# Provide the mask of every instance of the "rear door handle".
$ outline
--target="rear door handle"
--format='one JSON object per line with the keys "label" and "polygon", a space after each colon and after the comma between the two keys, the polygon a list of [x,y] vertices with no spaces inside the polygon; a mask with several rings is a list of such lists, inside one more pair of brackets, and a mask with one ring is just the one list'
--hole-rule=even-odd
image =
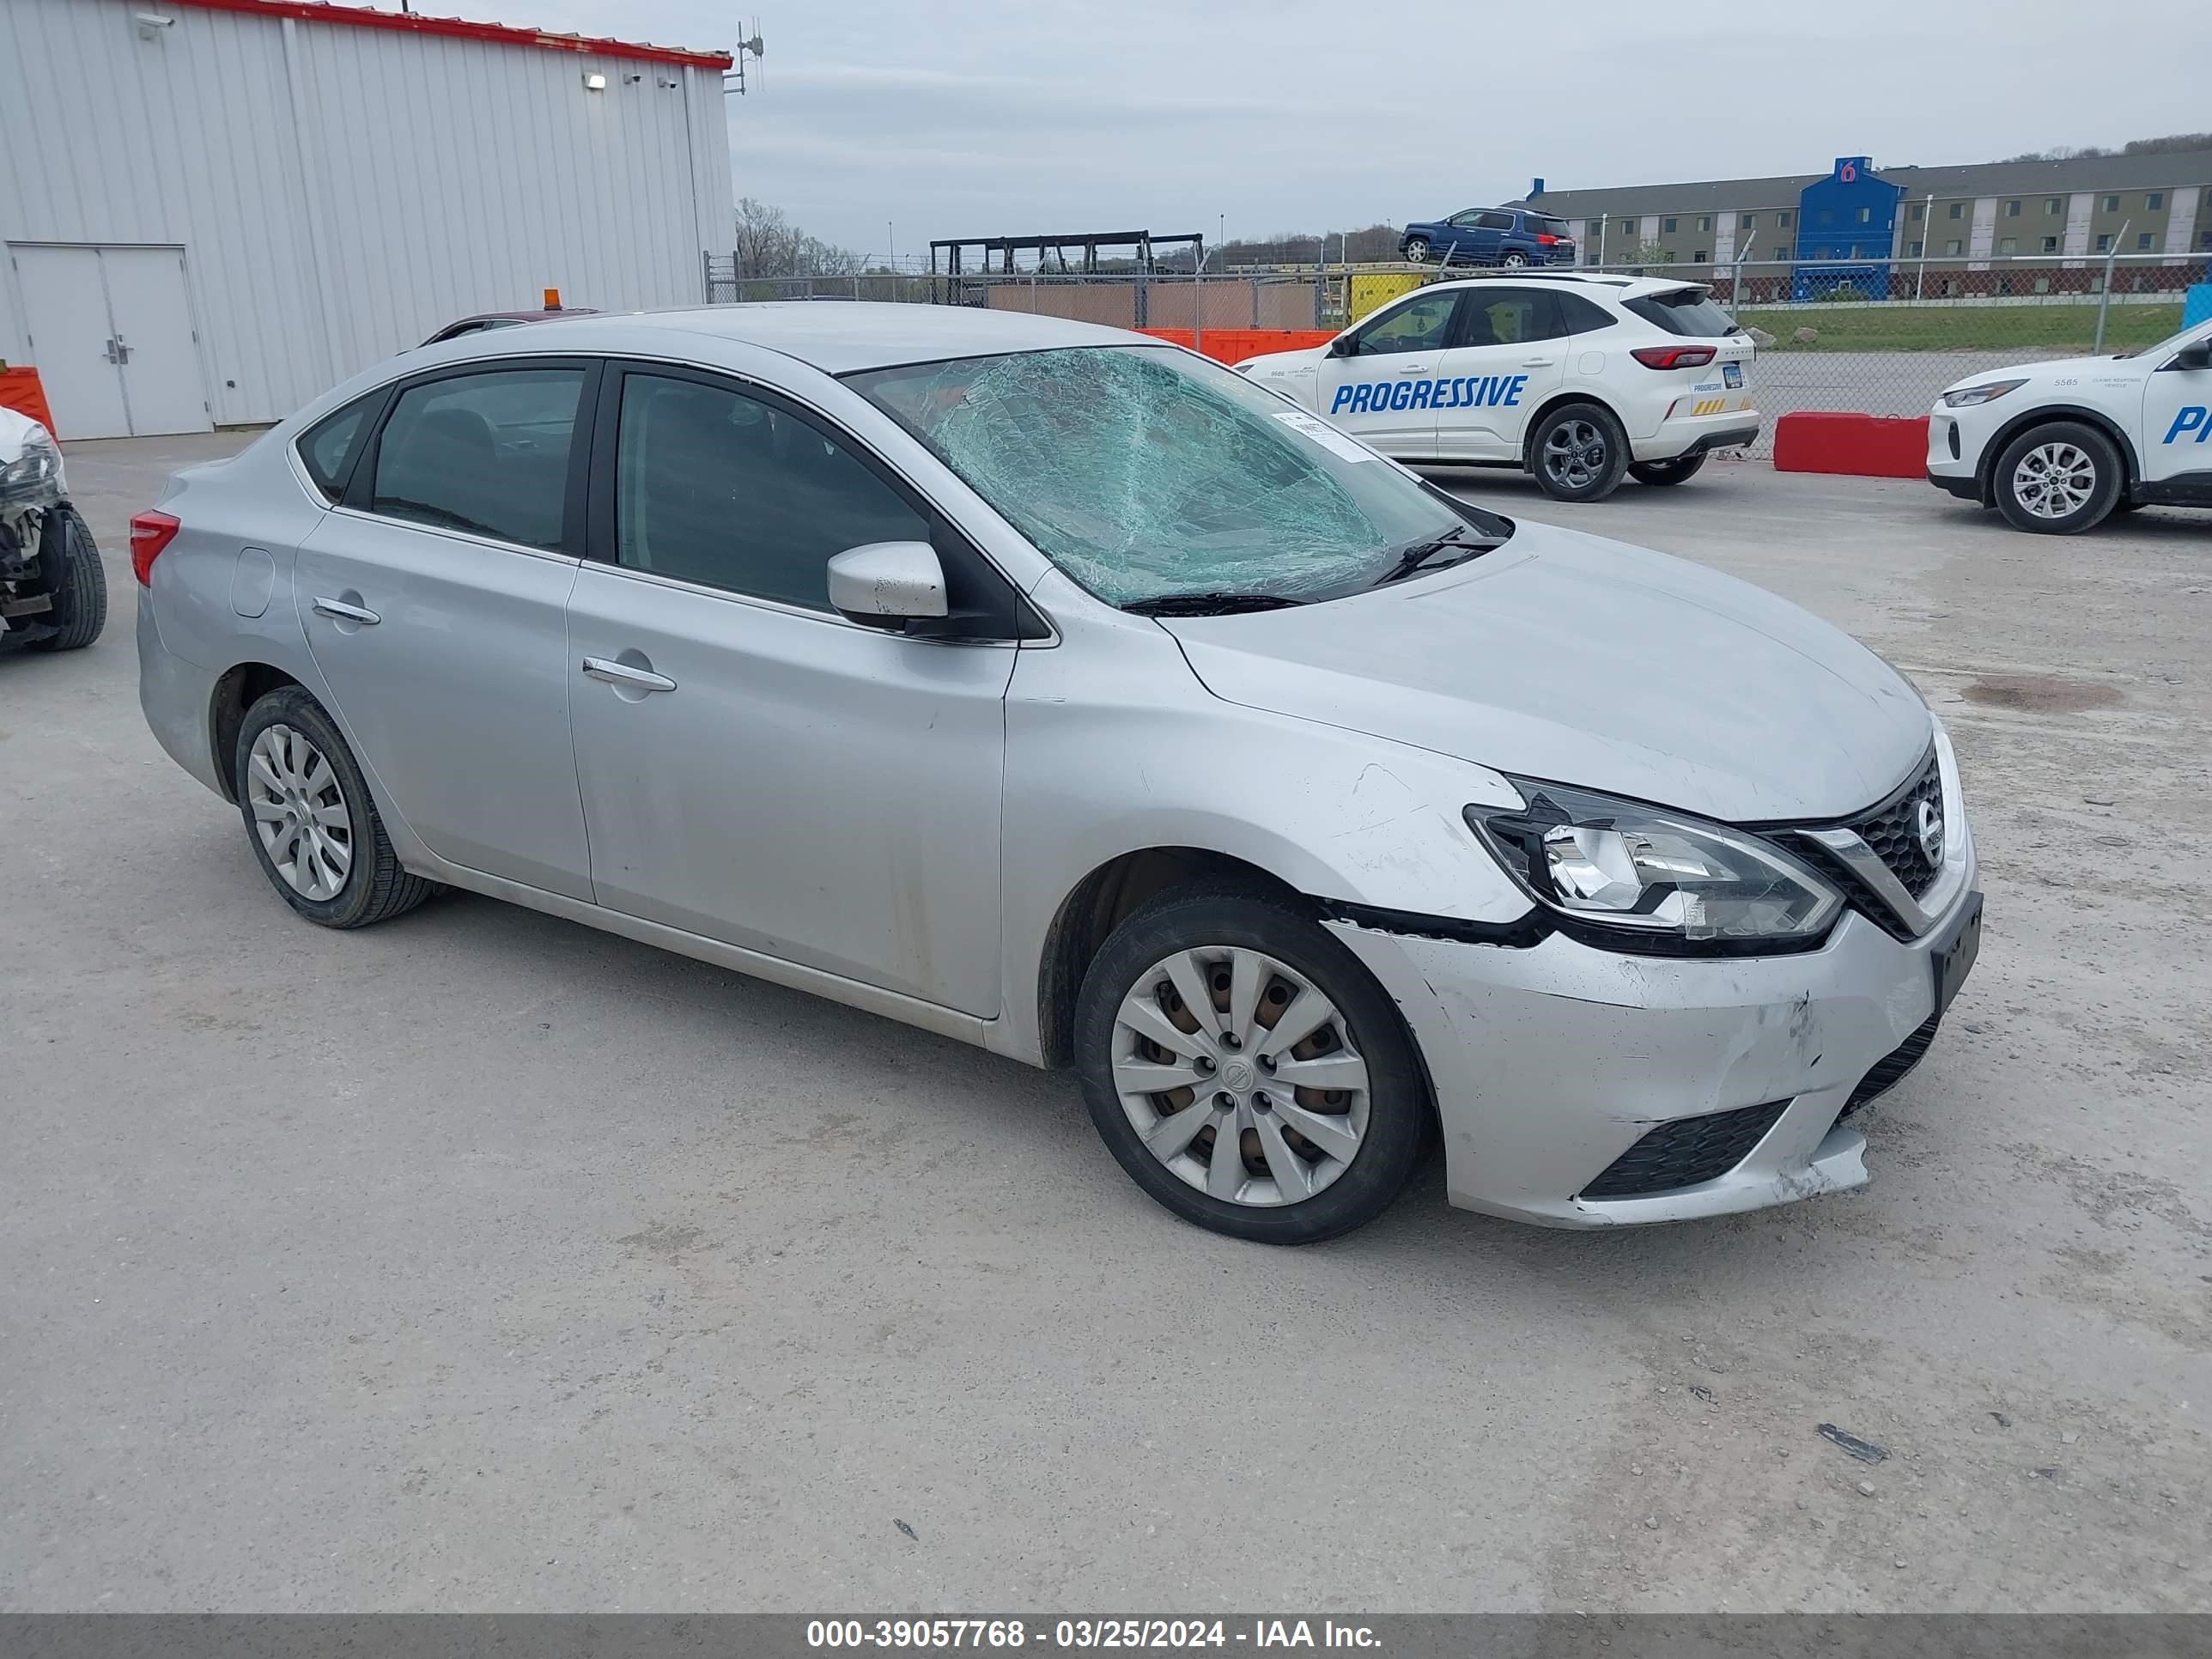
{"label": "rear door handle", "polygon": [[1538,368],[1553,366],[1557,360],[1548,358],[1524,360],[1522,368]]}
{"label": "rear door handle", "polygon": [[313,607],[317,613],[336,619],[348,620],[364,625],[374,625],[381,621],[379,614],[364,607],[331,598],[318,597],[313,601]]}
{"label": "rear door handle", "polygon": [[672,692],[678,689],[678,683],[670,678],[612,659],[586,656],[582,662],[582,672],[587,676],[610,684],[633,688],[649,692]]}

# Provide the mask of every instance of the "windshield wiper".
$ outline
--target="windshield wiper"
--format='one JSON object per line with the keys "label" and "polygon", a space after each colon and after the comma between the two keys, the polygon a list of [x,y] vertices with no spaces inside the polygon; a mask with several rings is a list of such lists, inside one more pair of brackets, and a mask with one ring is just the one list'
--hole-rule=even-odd
{"label": "windshield wiper", "polygon": [[1504,537],[1475,541],[1464,540],[1465,527],[1455,526],[1441,536],[1408,544],[1394,564],[1370,585],[1381,587],[1419,572],[1437,553],[1449,551],[1463,554],[1463,558],[1451,562],[1461,562],[1503,545]]}
{"label": "windshield wiper", "polygon": [[1208,592],[1155,595],[1129,602],[1119,607],[1128,613],[1149,617],[1197,617],[1224,615],[1285,608],[1303,604],[1303,600],[1280,595],[1258,592]]}

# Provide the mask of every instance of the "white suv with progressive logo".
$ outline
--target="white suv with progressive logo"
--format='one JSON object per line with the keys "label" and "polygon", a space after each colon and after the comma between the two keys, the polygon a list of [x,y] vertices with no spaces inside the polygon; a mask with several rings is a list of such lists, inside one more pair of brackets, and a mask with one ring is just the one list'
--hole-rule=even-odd
{"label": "white suv with progressive logo", "polygon": [[1288,396],[1383,453],[1407,463],[1522,466],[1557,500],[1594,501],[1611,494],[1626,474],[1650,484],[1677,484],[1693,476],[1711,450],[1750,445],[1761,431],[1749,388],[1753,343],[1700,286],[1676,280],[1565,272],[1520,273],[1426,285],[1363,319],[1321,348],[1253,357],[1236,366],[1252,380]]}

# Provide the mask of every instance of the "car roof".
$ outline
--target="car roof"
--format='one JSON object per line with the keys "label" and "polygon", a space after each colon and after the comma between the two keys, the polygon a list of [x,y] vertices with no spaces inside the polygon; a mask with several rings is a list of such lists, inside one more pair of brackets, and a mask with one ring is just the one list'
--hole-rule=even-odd
{"label": "car roof", "polygon": [[[1046,316],[965,306],[863,301],[828,305],[799,301],[784,301],[601,315],[562,322],[560,338],[572,349],[590,337],[604,349],[678,349],[670,334],[703,336],[769,349],[831,374],[957,357],[999,355],[1070,347],[1162,343],[1131,331]],[[503,331],[502,349],[511,350],[536,325]]]}
{"label": "car roof", "polygon": [[1631,276],[1548,268],[1534,268],[1513,270],[1499,270],[1429,285],[1439,288],[1475,287],[1499,283],[1520,284],[1531,281],[1568,283],[1605,291],[1620,299],[1709,286],[1692,279]]}

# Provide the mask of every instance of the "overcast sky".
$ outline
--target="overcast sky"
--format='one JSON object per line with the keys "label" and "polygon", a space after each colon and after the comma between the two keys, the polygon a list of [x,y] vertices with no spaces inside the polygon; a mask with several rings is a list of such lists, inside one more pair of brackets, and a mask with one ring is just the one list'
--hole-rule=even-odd
{"label": "overcast sky", "polygon": [[[758,11],[767,60],[751,94],[726,100],[736,192],[779,205],[813,234],[865,252],[921,251],[931,238],[1122,228],[1249,234],[1401,222],[1521,195],[1540,173],[1554,189],[1825,170],[1838,154],[1870,154],[1878,164],[1955,164],[2063,144],[2099,144],[2212,125],[2203,0],[1390,0],[1383,5],[1280,0],[1127,0],[1112,6],[1007,0],[937,6],[909,0],[732,0]],[[726,48],[737,34],[733,6],[699,0],[454,0],[469,16],[692,46]]]}

